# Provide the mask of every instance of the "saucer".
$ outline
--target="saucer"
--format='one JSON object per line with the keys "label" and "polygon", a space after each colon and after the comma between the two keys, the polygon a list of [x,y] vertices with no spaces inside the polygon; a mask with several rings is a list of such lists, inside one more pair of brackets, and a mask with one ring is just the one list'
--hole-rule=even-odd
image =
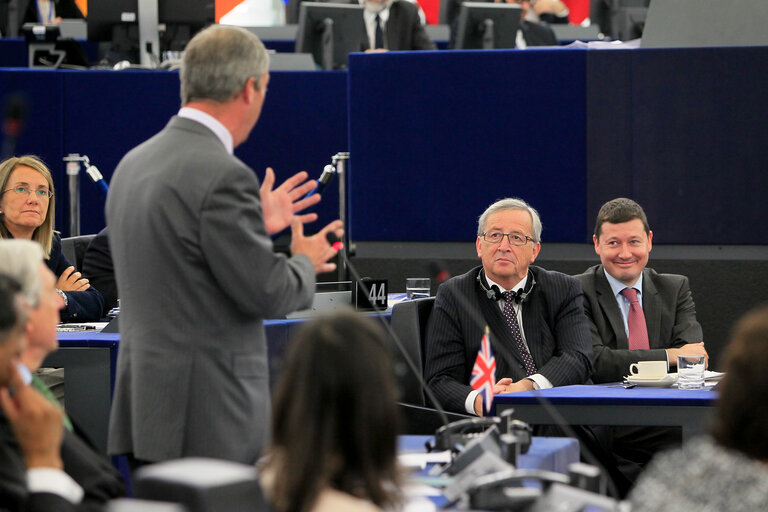
{"label": "saucer", "polygon": [[660,378],[643,378],[631,375],[624,377],[626,381],[632,384],[643,387],[668,387],[677,381],[677,374],[668,374]]}

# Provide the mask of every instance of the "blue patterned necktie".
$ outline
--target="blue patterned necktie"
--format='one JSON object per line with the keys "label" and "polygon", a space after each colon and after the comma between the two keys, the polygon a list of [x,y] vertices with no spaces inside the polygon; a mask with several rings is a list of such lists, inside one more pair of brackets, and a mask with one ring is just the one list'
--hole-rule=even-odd
{"label": "blue patterned necktie", "polygon": [[523,340],[514,306],[515,302],[515,294],[511,292],[503,292],[502,296],[505,302],[503,310],[503,315],[512,332],[513,338],[521,356],[528,376],[536,373],[537,369],[530,353]]}

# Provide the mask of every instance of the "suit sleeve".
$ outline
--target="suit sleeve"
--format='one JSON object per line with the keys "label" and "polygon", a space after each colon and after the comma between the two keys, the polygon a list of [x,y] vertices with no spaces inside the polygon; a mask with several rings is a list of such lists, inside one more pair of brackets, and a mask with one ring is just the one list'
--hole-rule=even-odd
{"label": "suit sleeve", "polygon": [[472,389],[468,384],[471,371],[466,355],[466,346],[460,324],[457,317],[458,311],[451,293],[454,289],[450,290],[443,284],[438,290],[432,312],[430,316],[425,347],[425,381],[445,409],[453,412],[466,413],[465,401]]}
{"label": "suit sleeve", "polygon": [[436,50],[436,45],[429,37],[424,26],[422,24],[418,14],[418,9],[416,9],[414,18],[412,22],[412,50]]}
{"label": "suit sleeve", "polygon": [[[102,318],[103,304],[103,298],[100,292],[92,285],[90,288],[84,291],[65,291],[67,298],[67,306],[61,310],[60,317],[62,322],[82,322],[97,321]],[[63,253],[61,249],[61,238],[56,234],[52,245],[50,257],[47,262],[49,267],[56,277],[58,279],[65,270],[72,265]]]}
{"label": "suit sleeve", "polygon": [[88,278],[91,285],[100,291],[104,302],[102,314],[105,317],[110,310],[117,306],[118,294],[111,255],[108,243],[108,235],[106,229],[100,232],[90,243],[83,257],[82,270],[84,276]]}
{"label": "suit sleeve", "polygon": [[315,286],[315,275],[312,263],[305,255],[298,255],[290,258],[272,251],[272,242],[265,229],[261,208],[258,181],[251,170],[243,166],[222,173],[205,200],[201,215],[200,244],[207,260],[216,264],[210,267],[216,281],[244,314],[264,318],[279,318],[293,311],[310,306]]}
{"label": "suit sleeve", "polygon": [[675,319],[670,347],[677,348],[690,343],[697,343],[703,341],[703,332],[701,326],[696,318],[695,306],[690,289],[689,279],[681,275],[682,281],[677,294],[676,314]]}
{"label": "suit sleeve", "polygon": [[539,370],[539,374],[543,375],[555,386],[560,386],[587,383],[592,373],[592,353],[590,347],[589,327],[583,309],[583,294],[580,283],[574,278],[570,278],[565,283],[564,297],[554,312],[552,329],[556,346],[554,353]]}

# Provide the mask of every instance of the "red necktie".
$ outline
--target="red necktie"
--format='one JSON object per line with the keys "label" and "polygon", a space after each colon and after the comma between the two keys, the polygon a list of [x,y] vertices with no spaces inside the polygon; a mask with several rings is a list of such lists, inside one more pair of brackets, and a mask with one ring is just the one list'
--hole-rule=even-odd
{"label": "red necktie", "polygon": [[629,347],[630,350],[644,349],[649,350],[649,342],[646,323],[643,310],[637,298],[637,289],[627,287],[620,292],[630,303],[630,307],[628,315]]}

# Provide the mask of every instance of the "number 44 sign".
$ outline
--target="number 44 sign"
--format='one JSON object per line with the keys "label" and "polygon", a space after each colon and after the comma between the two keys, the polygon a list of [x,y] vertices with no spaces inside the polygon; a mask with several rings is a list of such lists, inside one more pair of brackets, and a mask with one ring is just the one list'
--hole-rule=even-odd
{"label": "number 44 sign", "polygon": [[388,296],[388,282],[384,279],[363,278],[355,283],[354,298],[353,302],[356,310],[370,310],[374,309],[386,310],[388,306],[387,298]]}

